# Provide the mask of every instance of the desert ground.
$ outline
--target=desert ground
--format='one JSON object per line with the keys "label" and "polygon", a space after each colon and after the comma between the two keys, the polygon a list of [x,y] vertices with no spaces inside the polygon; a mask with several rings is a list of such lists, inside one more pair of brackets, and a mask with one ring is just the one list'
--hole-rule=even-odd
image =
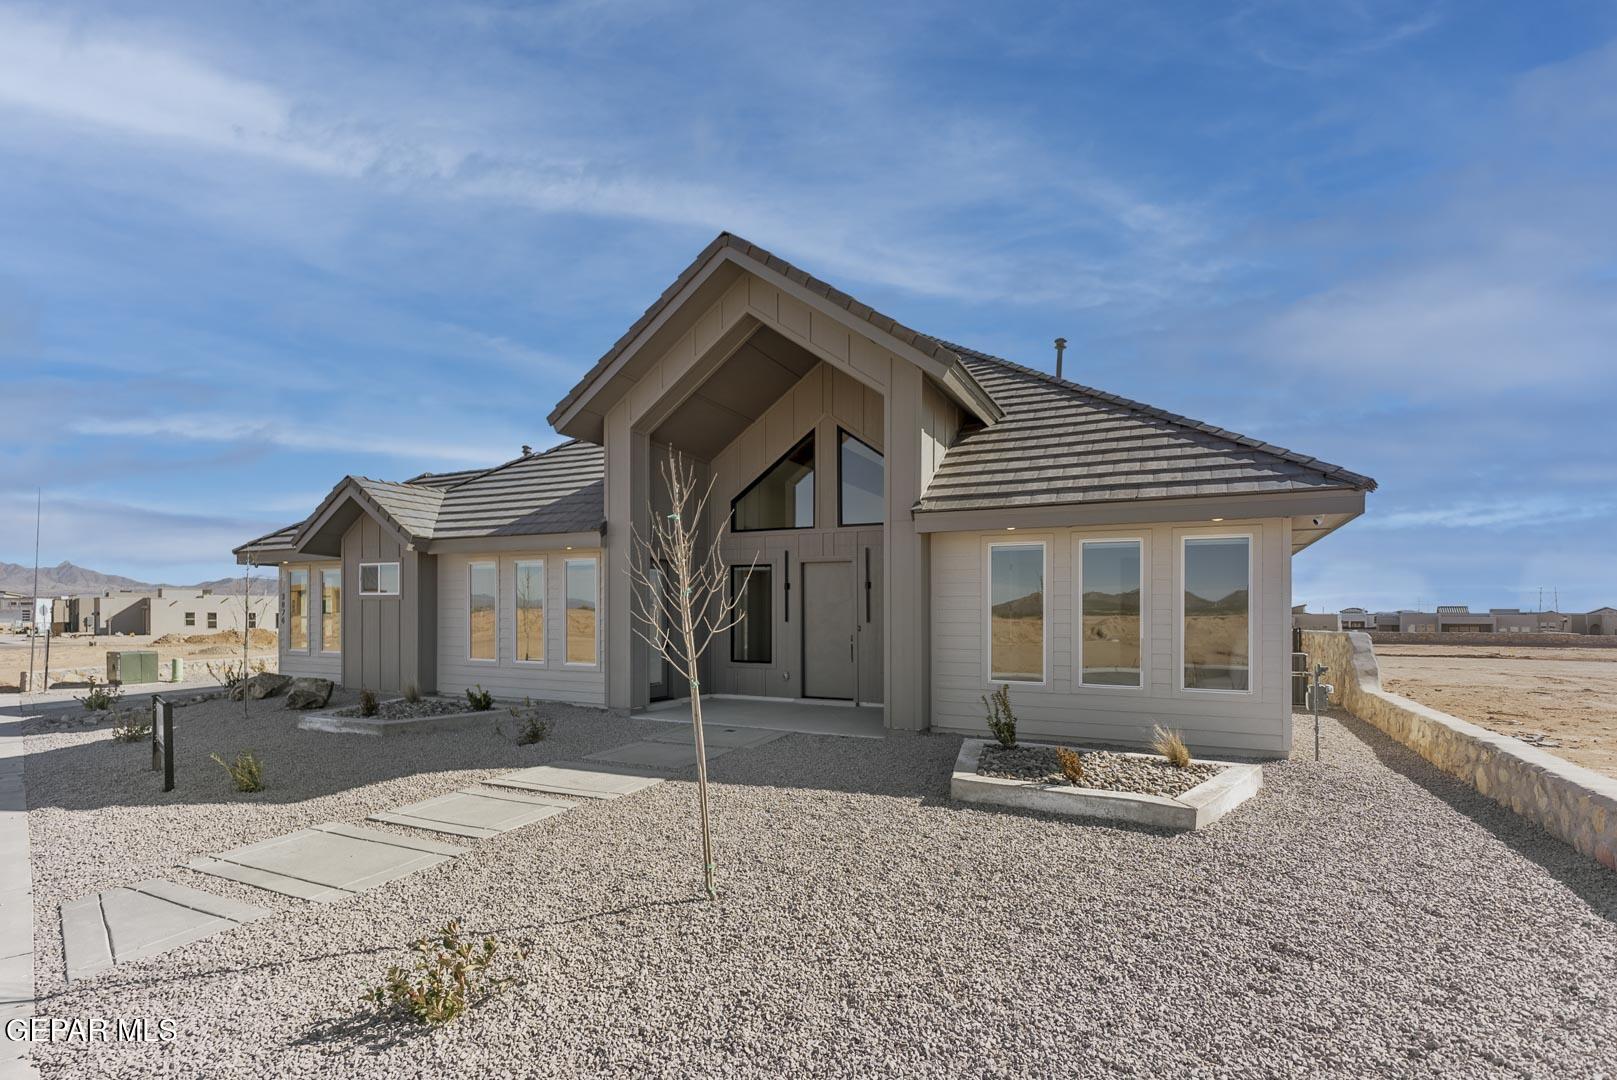
{"label": "desert ground", "polygon": [[1566,759],[1611,776],[1617,776],[1617,649],[1420,645],[1379,645],[1375,646],[1384,688],[1497,732],[1518,736]]}
{"label": "desert ground", "polygon": [[[241,658],[242,642],[238,631],[224,631],[208,634],[180,635],[63,635],[50,639],[50,680],[52,687],[85,685],[90,674],[103,681],[106,673],[106,654],[111,651],[157,650],[160,666],[172,658],[185,659],[188,679],[203,678],[208,661],[217,665]],[[0,692],[17,692],[19,673],[29,669],[29,638],[23,634],[0,634]],[[277,666],[277,639],[273,630],[252,630],[248,653],[254,662],[263,662],[272,672]],[[44,671],[44,640],[34,642],[34,671]]]}

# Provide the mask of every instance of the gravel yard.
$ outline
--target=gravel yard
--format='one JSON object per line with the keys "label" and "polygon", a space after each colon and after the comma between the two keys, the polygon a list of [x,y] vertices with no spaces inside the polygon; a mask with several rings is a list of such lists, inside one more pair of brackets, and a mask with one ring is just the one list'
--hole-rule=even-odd
{"label": "gravel yard", "polygon": [[[550,739],[524,747],[489,729],[382,739],[306,732],[276,701],[206,704],[179,713],[179,791],[159,795],[142,747],[113,744],[106,728],[31,735],[28,776],[42,1016],[176,1017],[180,1035],[169,1045],[38,1046],[34,1055],[45,1077],[584,1075],[696,1076],[1612,1076],[1617,1064],[1617,878],[1352,719],[1325,720],[1324,757],[1266,764],[1263,791],[1208,831],[1173,835],[967,807],[946,798],[958,737],[896,735],[883,741],[795,735],[712,763],[721,902],[701,902],[693,782],[685,778],[472,844],[465,857],[333,905],[311,904],[174,868],[189,857],[451,791],[503,770],[590,754],[660,729],[658,723],[557,706]],[[154,875],[275,909],[269,918],[64,989],[56,908],[61,901]],[[415,938],[451,919],[531,948],[526,981],[437,1034],[372,1023],[357,997]],[[206,754],[258,753],[269,789],[239,796]]]}
{"label": "gravel yard", "polygon": [[1083,783],[1073,786],[1062,772],[1055,748],[1031,746],[1003,747],[990,744],[984,748],[977,768],[980,775],[1063,786],[1071,786],[1173,797],[1188,791],[1216,775],[1222,770],[1216,765],[1194,763],[1184,768],[1177,768],[1163,761],[1143,759],[1105,751],[1081,751],[1079,755],[1083,768]]}
{"label": "gravel yard", "polygon": [[[380,720],[415,719],[437,716],[465,714],[474,711],[466,699],[453,699],[425,697],[415,702],[400,698],[379,702],[374,717]],[[332,715],[344,717],[358,717],[363,715],[357,704],[333,710]]]}

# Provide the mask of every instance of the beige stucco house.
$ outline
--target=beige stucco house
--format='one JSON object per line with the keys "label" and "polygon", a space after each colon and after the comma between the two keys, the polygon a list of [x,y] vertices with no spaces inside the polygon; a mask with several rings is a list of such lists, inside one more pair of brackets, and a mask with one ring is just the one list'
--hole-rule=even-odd
{"label": "beige stucco house", "polygon": [[1009,682],[1024,737],[1141,743],[1159,721],[1180,728],[1197,748],[1281,754],[1290,746],[1291,556],[1360,514],[1374,481],[1337,466],[917,333],[736,236],[721,233],[549,414],[564,444],[493,467],[391,483],[347,476],[306,520],[238,548],[238,559],[279,566],[282,585],[282,671],[327,674],[350,686],[456,692],[477,683],[501,696],[563,699],[632,709],[683,693],[631,629],[632,533],[664,505],[656,464],[664,454],[682,454],[715,484],[707,531],[725,530],[724,553],[737,572],[757,561],[742,597],[746,620],[707,654],[703,690],[738,697],[878,706],[890,729],[982,732],[984,692]]}

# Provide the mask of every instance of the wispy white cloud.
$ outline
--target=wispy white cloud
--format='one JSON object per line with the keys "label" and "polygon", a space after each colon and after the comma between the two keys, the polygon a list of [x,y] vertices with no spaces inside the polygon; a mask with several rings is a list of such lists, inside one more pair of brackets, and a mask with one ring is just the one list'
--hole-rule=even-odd
{"label": "wispy white cloud", "polygon": [[1432,528],[1469,529],[1499,529],[1555,527],[1580,522],[1605,519],[1617,512],[1617,503],[1608,498],[1579,499],[1575,497],[1555,496],[1523,499],[1515,497],[1467,500],[1413,509],[1379,511],[1366,517],[1358,527],[1373,530],[1400,530]]}
{"label": "wispy white cloud", "polygon": [[353,454],[371,454],[418,460],[425,458],[472,464],[493,464],[514,457],[510,441],[444,439],[430,435],[413,435],[399,419],[379,416],[357,422],[332,419],[330,427],[315,427],[287,421],[240,421],[223,413],[193,414],[178,413],[157,417],[111,418],[72,422],[70,428],[79,433],[103,437],[116,436],[159,437],[202,442],[225,442],[306,451],[335,451]]}

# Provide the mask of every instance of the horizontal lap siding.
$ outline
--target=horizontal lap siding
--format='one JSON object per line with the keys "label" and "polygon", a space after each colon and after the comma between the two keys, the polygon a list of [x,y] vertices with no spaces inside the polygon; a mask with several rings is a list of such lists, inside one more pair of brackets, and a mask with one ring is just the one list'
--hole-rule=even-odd
{"label": "horizontal lap siding", "polygon": [[[1283,518],[1251,522],[1144,526],[1130,528],[934,534],[932,538],[931,607],[932,725],[937,730],[986,735],[984,696],[994,685],[987,680],[985,631],[985,544],[1042,540],[1047,545],[1047,685],[1011,684],[1011,698],[1021,738],[1032,740],[1146,743],[1155,724],[1178,728],[1196,749],[1283,754],[1290,746],[1289,643],[1287,630],[1290,599],[1289,536]],[[1255,692],[1249,695],[1196,694],[1178,690],[1178,605],[1180,542],[1186,535],[1253,533],[1252,601],[1253,635],[1252,675]],[[1146,670],[1144,691],[1129,693],[1077,686],[1073,634],[1076,583],[1073,562],[1076,537],[1142,536],[1146,543]]]}
{"label": "horizontal lap siding", "polygon": [[[601,560],[598,573],[606,573],[601,552],[580,550],[567,552],[537,552],[480,556],[438,555],[437,679],[440,693],[455,696],[476,685],[504,700],[536,699],[602,705],[606,702],[605,665],[588,668],[565,666],[565,559],[593,557]],[[522,664],[515,660],[514,562],[541,559],[545,562],[545,665]],[[468,567],[471,562],[497,561],[499,572],[497,615],[499,660],[495,662],[469,660],[467,639]],[[604,624],[598,627],[598,659],[605,659]],[[598,600],[597,615],[604,620],[606,606]]]}

